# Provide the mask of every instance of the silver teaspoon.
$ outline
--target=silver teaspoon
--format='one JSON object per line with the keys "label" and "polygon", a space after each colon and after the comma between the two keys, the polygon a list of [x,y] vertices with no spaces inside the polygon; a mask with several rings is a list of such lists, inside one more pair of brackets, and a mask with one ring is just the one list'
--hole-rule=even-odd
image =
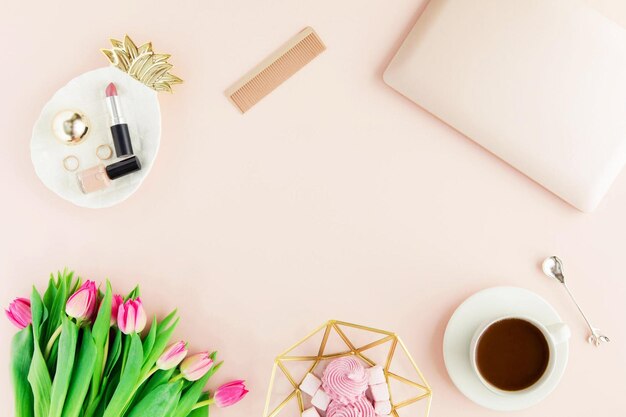
{"label": "silver teaspoon", "polygon": [[583,317],[591,332],[591,334],[588,339],[588,342],[598,346],[603,342],[610,342],[609,338],[601,333],[600,329],[593,327],[567,286],[565,280],[562,261],[556,256],[551,256],[544,260],[542,264],[542,269],[545,275],[551,278],[558,280],[563,286]]}

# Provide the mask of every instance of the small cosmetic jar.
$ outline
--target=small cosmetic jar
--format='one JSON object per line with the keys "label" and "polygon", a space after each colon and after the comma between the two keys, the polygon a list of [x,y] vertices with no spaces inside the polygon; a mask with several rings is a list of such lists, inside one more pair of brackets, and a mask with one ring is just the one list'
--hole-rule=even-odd
{"label": "small cosmetic jar", "polygon": [[90,129],[90,123],[87,117],[80,112],[72,110],[65,110],[60,112],[53,118],[52,125],[52,129],[55,136],[59,141],[67,145],[75,145],[80,143],[86,139]]}

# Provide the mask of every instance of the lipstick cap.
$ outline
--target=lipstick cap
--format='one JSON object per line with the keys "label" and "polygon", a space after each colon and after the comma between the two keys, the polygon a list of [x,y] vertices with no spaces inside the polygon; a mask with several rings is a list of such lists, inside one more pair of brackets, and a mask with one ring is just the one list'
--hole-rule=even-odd
{"label": "lipstick cap", "polygon": [[141,169],[141,164],[139,160],[136,156],[133,156],[128,158],[112,164],[107,166],[106,169],[107,176],[112,180],[119,178]]}

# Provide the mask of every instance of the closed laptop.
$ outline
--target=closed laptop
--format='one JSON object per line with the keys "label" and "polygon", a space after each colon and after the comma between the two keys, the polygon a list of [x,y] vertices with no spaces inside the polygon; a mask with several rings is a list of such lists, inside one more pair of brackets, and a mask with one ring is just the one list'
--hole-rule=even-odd
{"label": "closed laptop", "polygon": [[595,209],[626,162],[626,30],[578,0],[431,0],[385,72],[384,80],[390,86],[583,212]]}

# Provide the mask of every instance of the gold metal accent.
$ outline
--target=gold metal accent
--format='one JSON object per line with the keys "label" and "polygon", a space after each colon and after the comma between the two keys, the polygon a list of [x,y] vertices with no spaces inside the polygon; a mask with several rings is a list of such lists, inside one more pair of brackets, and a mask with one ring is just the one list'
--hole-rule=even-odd
{"label": "gold metal accent", "polygon": [[68,172],[72,172],[76,171],[79,167],[80,163],[78,158],[77,157],[73,155],[68,155],[70,156],[67,156],[63,159],[63,163],[64,169],[68,171]]}
{"label": "gold metal accent", "polygon": [[127,73],[134,78],[151,88],[157,91],[165,91],[172,92],[171,85],[180,84],[183,80],[168,71],[174,66],[166,61],[172,56],[168,54],[157,54],[153,51],[151,42],[146,43],[138,47],[127,34],[123,42],[115,39],[110,39],[111,44],[113,45],[113,49],[101,49],[113,66]]}
{"label": "gold metal accent", "polygon": [[[403,342],[395,333],[360,325],[335,320],[331,320],[319,327],[276,357],[271,375],[263,417],[276,417],[294,398],[301,414],[304,410],[303,394],[299,388],[302,381],[294,378],[285,365],[285,362],[313,362],[308,368],[308,372],[313,372],[318,365],[323,361],[346,356],[355,356],[372,366],[377,364],[363,353],[368,350],[389,343],[389,348],[384,363],[379,363],[383,368],[387,382],[389,385],[392,408],[391,415],[395,417],[400,417],[398,410],[421,401],[426,401],[424,417],[428,417],[432,398],[432,391]],[[398,351],[402,351],[405,355],[420,381],[416,381],[389,370]],[[276,377],[281,374],[284,376],[293,389],[277,406],[270,410],[272,395],[276,382]],[[290,355],[295,349],[322,332],[324,332],[321,341],[320,346],[316,353],[311,355]],[[348,336],[344,330],[345,328],[377,334],[382,337],[374,341],[360,346]],[[394,402],[394,388],[389,384],[391,380],[413,389],[418,393],[414,397]],[[328,352],[328,343],[331,333],[336,334],[345,344],[348,349]]]}
{"label": "gold metal accent", "polygon": [[90,128],[90,124],[88,119],[85,115],[78,111],[72,110],[63,110],[56,114],[52,121],[52,129],[54,134],[57,139],[67,145],[75,145],[80,143],[86,139]]}
{"label": "gold metal accent", "polygon": [[96,155],[98,159],[103,160],[107,160],[111,158],[113,153],[112,149],[109,145],[105,144],[100,144],[96,149]]}

